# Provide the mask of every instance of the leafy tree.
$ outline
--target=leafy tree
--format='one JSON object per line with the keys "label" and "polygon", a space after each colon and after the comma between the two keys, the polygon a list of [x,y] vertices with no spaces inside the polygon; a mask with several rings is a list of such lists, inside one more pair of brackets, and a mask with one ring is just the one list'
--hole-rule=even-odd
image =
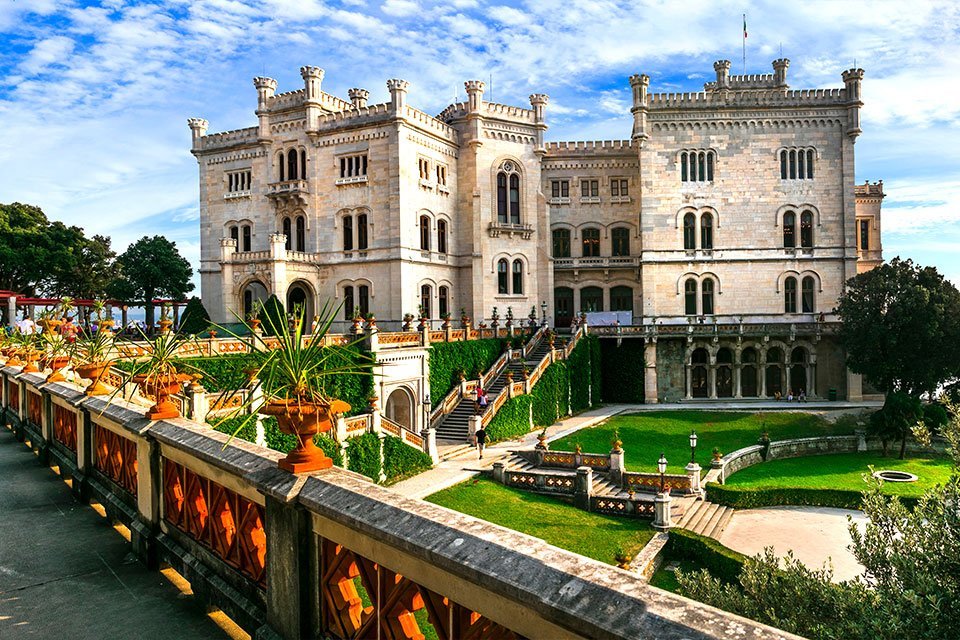
{"label": "leafy tree", "polygon": [[923,410],[919,399],[906,393],[894,392],[888,394],[885,398],[884,407],[870,416],[869,425],[871,434],[881,438],[886,456],[888,440],[901,441],[900,459],[904,459],[907,439],[916,425],[923,415]]}
{"label": "leafy tree", "polygon": [[210,324],[210,318],[206,310],[201,301],[197,296],[192,296],[185,308],[179,330],[183,333],[189,335],[195,335],[200,334],[206,330]]}
{"label": "leafy tree", "polygon": [[916,396],[925,393],[934,393],[942,383],[957,377],[960,372],[960,292],[934,268],[916,266],[912,261],[896,259],[850,279],[837,309],[841,322],[840,337],[848,355],[848,367],[854,372],[863,374],[870,383],[886,394],[899,391]]}
{"label": "leafy tree", "polygon": [[[47,294],[54,297],[69,297],[81,299],[100,299],[106,297],[111,284],[118,277],[118,266],[115,260],[116,254],[111,247],[111,240],[108,236],[96,235],[87,239],[79,228],[73,227],[65,230],[57,229],[58,221],[51,225],[51,235],[58,236],[63,240],[55,244],[60,247],[60,259],[50,267],[42,281],[41,288]],[[70,235],[71,231],[76,232],[71,239]]]}
{"label": "leafy tree", "polygon": [[118,257],[119,275],[111,287],[112,297],[129,302],[143,301],[146,309],[146,321],[149,326],[153,326],[154,314],[153,300],[158,297],[177,299],[181,299],[195,287],[190,281],[193,271],[188,261],[178,252],[174,243],[161,236],[148,237],[144,236]]}
{"label": "leafy tree", "polygon": [[272,294],[265,302],[260,312],[263,332],[268,335],[276,335],[276,330],[285,330],[287,326],[286,314],[283,305],[276,295]]}

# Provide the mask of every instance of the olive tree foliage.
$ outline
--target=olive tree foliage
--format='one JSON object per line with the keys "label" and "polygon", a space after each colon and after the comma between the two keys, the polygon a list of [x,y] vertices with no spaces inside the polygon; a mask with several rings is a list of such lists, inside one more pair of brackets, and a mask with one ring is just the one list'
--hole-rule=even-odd
{"label": "olive tree foliage", "polygon": [[[810,570],[790,556],[779,560],[770,550],[747,561],[736,584],[724,584],[704,571],[678,574],[681,594],[788,631],[818,639],[906,640],[936,638],[960,638],[960,417],[956,406],[948,403],[949,420],[940,431],[947,440],[955,468],[948,483],[927,491],[912,510],[897,498],[881,494],[880,482],[867,475],[862,510],[869,520],[862,531],[851,522],[849,529],[853,554],[866,571],[852,581],[833,583],[831,569]],[[929,442],[930,431],[920,423],[914,430],[920,442]]]}
{"label": "olive tree foliage", "polygon": [[900,392],[915,396],[935,393],[942,384],[958,377],[960,373],[960,291],[933,268],[915,265],[912,261],[896,259],[847,280],[846,290],[840,299],[837,312],[841,320],[840,337],[847,354],[847,365],[853,371],[864,375],[868,382],[886,394]]}

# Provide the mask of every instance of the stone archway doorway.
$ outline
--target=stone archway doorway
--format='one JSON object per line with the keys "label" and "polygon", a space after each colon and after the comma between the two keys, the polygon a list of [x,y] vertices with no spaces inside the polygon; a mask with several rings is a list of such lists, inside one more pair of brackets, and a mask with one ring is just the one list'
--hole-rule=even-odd
{"label": "stone archway doorway", "polygon": [[306,283],[300,282],[295,282],[289,288],[287,294],[287,302],[286,309],[288,314],[293,312],[295,308],[299,306],[303,308],[303,329],[304,333],[310,333],[314,316],[314,299],[312,290]]}
{"label": "stone archway doorway", "polygon": [[385,413],[386,417],[398,424],[411,430],[415,430],[414,421],[413,397],[405,388],[396,388],[388,397],[385,407]]}
{"label": "stone archway doorway", "polygon": [[245,321],[256,307],[257,308],[264,303],[268,297],[268,293],[264,284],[258,280],[252,280],[243,287],[241,294],[242,306],[242,317]]}

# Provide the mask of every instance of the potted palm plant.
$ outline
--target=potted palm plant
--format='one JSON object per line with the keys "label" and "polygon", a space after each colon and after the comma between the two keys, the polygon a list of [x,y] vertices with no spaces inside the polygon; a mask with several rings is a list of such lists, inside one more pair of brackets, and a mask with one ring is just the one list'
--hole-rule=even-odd
{"label": "potted palm plant", "polygon": [[46,382],[62,382],[66,380],[61,371],[68,366],[70,361],[69,348],[69,344],[62,336],[45,334],[42,336],[43,348],[46,358],[44,368],[49,367],[52,372],[46,377]]}
{"label": "potted palm plant", "polygon": [[72,344],[70,357],[74,364],[74,370],[80,378],[91,381],[85,392],[87,396],[106,395],[111,391],[100,381],[109,370],[116,340],[110,332],[99,332],[94,333],[86,329],[82,329],[76,341]]}
{"label": "potted palm plant", "polygon": [[[178,361],[177,357],[184,345],[191,340],[196,342],[196,338],[189,338],[178,332],[165,331],[150,341],[150,347],[148,356],[136,364],[130,374],[132,381],[138,385],[143,395],[155,402],[145,414],[148,419],[155,420],[176,418],[181,416],[179,409],[169,397],[179,392],[184,384],[194,379],[193,373],[199,372],[186,361]],[[191,370],[190,374],[182,370]],[[142,335],[143,339],[147,340],[146,336]]]}

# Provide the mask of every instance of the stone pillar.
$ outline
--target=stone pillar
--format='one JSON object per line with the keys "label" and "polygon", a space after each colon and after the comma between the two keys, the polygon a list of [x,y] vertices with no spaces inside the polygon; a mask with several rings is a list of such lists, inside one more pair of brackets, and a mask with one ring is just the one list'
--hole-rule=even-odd
{"label": "stone pillar", "polygon": [[685,373],[686,381],[685,398],[688,400],[692,399],[692,368],[689,364],[685,366]]}
{"label": "stone pillar", "polygon": [[742,398],[742,364],[736,364],[734,367],[734,397],[738,399]]}
{"label": "stone pillar", "polygon": [[493,477],[494,481],[501,484],[505,484],[505,466],[503,462],[495,462],[493,465]]}
{"label": "stone pillar", "polygon": [[848,369],[847,372],[847,400],[853,402],[859,402],[863,400],[862,389],[862,375],[854,373]]}
{"label": "stone pillar", "polygon": [[15,326],[16,318],[16,296],[9,296],[7,304],[7,313],[8,325],[11,329]]}
{"label": "stone pillar", "polygon": [[708,366],[708,397],[711,399],[717,399],[716,386],[716,381],[717,375],[715,362]]}
{"label": "stone pillar", "polygon": [[267,556],[272,560],[266,564],[267,583],[266,596],[266,623],[281,638],[297,638],[312,637],[310,620],[311,608],[306,586],[315,580],[310,568],[309,516],[305,510],[298,508],[292,500],[300,488],[300,483],[291,480],[289,474],[282,483],[262,484],[257,488],[265,497],[265,529],[267,544]]}
{"label": "stone pillar", "polygon": [[188,407],[189,415],[185,416],[197,422],[203,423],[209,410],[209,403],[207,399],[205,388],[199,384],[191,384],[188,388],[187,392],[188,398]]}
{"label": "stone pillar", "polygon": [[690,462],[685,468],[691,481],[691,490],[695,495],[702,496],[701,481],[701,466],[695,462]]}
{"label": "stone pillar", "polygon": [[767,398],[766,381],[766,369],[767,369],[766,365],[762,365],[762,366],[758,364],[757,368],[760,379],[760,390],[759,397],[763,398]]}
{"label": "stone pillar", "polygon": [[153,570],[158,566],[155,544],[155,535],[160,532],[160,506],[162,498],[160,443],[150,438],[138,438],[136,442],[137,450],[137,505],[140,525],[131,529],[131,540],[134,553],[145,564]]}
{"label": "stone pillar", "polygon": [[423,444],[424,450],[430,457],[434,465],[439,464],[440,460],[436,437],[436,429],[429,427],[420,432],[423,439]]}
{"label": "stone pillar", "polygon": [[590,511],[590,499],[592,494],[593,468],[586,466],[581,466],[577,468],[577,474],[575,482],[574,505],[586,511]]}
{"label": "stone pillar", "polygon": [[671,497],[669,493],[665,492],[663,493],[658,493],[654,500],[655,506],[655,518],[652,526],[657,529],[665,530],[670,529],[673,525],[671,515]]}
{"label": "stone pillar", "polygon": [[857,452],[867,452],[866,434],[866,430],[862,429],[855,430],[855,434],[857,437]]}
{"label": "stone pillar", "polygon": [[334,435],[337,442],[345,442],[347,435],[346,421],[342,415],[337,415],[334,424]]}
{"label": "stone pillar", "polygon": [[476,432],[481,428],[482,420],[482,416],[476,415],[468,417],[468,436],[471,444],[476,444]]}
{"label": "stone pillar", "polygon": [[128,320],[128,306],[124,304],[121,307],[121,325],[120,330],[121,332],[125,331],[127,326]]}
{"label": "stone pillar", "polygon": [[792,385],[792,366],[787,363],[784,367],[784,381],[785,379],[784,397],[793,392]]}
{"label": "stone pillar", "polygon": [[618,486],[621,486],[623,475],[625,471],[624,452],[622,448],[618,447],[610,451],[610,468],[609,477],[611,482]]}
{"label": "stone pillar", "polygon": [[648,404],[658,404],[657,366],[657,345],[655,337],[653,340],[646,343],[644,349],[644,401]]}

